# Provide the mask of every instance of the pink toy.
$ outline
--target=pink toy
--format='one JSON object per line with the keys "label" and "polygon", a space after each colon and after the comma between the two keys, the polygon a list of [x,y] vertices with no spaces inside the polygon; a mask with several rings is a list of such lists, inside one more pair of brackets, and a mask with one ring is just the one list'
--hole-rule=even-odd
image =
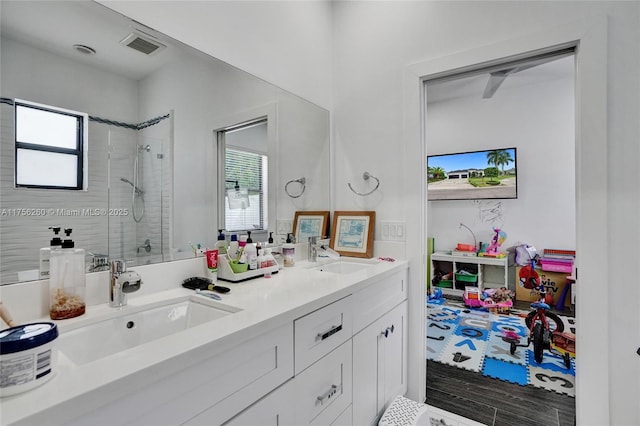
{"label": "pink toy", "polygon": [[496,228],[493,228],[495,234],[489,247],[486,249],[485,254],[490,255],[494,255],[498,254],[498,249],[506,239],[506,233],[500,229]]}

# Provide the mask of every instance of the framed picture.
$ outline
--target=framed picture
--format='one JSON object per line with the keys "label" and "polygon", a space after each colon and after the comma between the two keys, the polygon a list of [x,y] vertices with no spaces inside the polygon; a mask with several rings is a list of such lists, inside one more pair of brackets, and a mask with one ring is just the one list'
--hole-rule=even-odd
{"label": "framed picture", "polygon": [[370,258],[373,256],[373,244],[375,217],[375,211],[336,211],[334,213],[332,229],[331,248],[343,256]]}
{"label": "framed picture", "polygon": [[326,238],[328,235],[329,215],[329,211],[299,211],[295,213],[293,227],[293,234],[297,243],[302,243],[307,242],[309,237],[317,236],[321,238]]}

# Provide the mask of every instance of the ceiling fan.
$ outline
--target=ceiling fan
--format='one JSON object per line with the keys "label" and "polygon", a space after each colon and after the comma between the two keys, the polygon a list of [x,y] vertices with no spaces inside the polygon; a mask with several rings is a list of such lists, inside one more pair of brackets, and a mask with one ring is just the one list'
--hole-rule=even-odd
{"label": "ceiling fan", "polygon": [[554,55],[552,56],[545,56],[523,63],[515,65],[511,64],[508,68],[503,68],[489,73],[489,79],[482,96],[483,99],[491,99],[498,89],[508,76],[549,62],[557,60],[567,55]]}

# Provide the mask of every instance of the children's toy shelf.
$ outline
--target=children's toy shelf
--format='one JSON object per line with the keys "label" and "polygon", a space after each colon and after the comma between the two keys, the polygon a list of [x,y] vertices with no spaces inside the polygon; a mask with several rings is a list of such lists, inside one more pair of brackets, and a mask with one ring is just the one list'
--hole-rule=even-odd
{"label": "children's toy shelf", "polygon": [[436,252],[431,255],[431,278],[436,277],[437,273],[444,276],[436,286],[442,289],[444,294],[462,296],[467,286],[477,287],[480,293],[487,288],[497,288],[504,287],[513,290],[513,275],[514,268],[512,256],[508,256],[501,258],[469,256],[462,256]]}

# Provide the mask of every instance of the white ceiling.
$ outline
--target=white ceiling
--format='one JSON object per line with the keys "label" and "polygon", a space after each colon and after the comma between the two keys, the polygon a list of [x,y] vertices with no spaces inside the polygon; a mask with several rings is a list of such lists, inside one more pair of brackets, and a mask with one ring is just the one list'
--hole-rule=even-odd
{"label": "white ceiling", "polygon": [[[136,80],[140,79],[162,65],[175,59],[179,49],[184,45],[113,11],[95,2],[81,1],[0,1],[0,30],[3,36],[100,68],[109,70]],[[134,30],[142,31],[153,36],[168,47],[163,50],[148,56],[119,43]],[[86,45],[96,50],[96,55],[83,54],[73,48],[74,44]]]}
{"label": "white ceiling", "polygon": [[[500,92],[514,88],[521,87],[558,79],[564,79],[573,78],[574,74],[574,56],[571,55],[511,74],[507,77],[494,95],[494,97],[500,96]],[[427,102],[431,103],[447,101],[452,99],[472,97],[481,99],[490,76],[488,72],[486,73],[447,81],[427,83]]]}

